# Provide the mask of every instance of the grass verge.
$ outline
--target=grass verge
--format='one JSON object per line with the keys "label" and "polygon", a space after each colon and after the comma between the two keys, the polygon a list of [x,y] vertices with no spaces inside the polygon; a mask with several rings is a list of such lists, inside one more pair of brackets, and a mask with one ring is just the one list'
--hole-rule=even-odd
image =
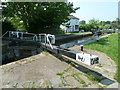
{"label": "grass verge", "polygon": [[[114,59],[114,61],[118,67],[118,34],[113,34],[109,36],[101,39],[100,38],[99,42],[93,42],[89,44],[84,46],[86,48],[96,50],[104,53],[109,56],[113,61]],[[116,66],[117,70],[116,74],[114,78],[119,82],[120,82],[120,78],[119,80],[120,77],[118,77],[118,69]]]}

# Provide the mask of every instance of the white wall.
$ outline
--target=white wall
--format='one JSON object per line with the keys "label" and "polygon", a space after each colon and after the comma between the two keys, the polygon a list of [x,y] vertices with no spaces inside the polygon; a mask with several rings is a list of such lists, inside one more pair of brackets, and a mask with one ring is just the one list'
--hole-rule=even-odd
{"label": "white wall", "polygon": [[69,22],[71,26],[74,25],[79,25],[79,20],[77,19],[71,19]]}
{"label": "white wall", "polygon": [[69,20],[66,24],[70,24],[70,28],[66,27],[62,25],[60,25],[60,28],[65,29],[65,32],[72,32],[79,31],[79,28],[77,29],[75,29],[75,25],[78,25],[79,26],[79,19],[73,19]]}
{"label": "white wall", "polygon": [[72,20],[68,21],[67,25],[69,23],[70,24],[70,28],[66,28],[66,32],[72,32],[79,31],[79,27],[78,29],[75,29],[75,25],[79,25],[79,20],[77,19],[70,19]]}

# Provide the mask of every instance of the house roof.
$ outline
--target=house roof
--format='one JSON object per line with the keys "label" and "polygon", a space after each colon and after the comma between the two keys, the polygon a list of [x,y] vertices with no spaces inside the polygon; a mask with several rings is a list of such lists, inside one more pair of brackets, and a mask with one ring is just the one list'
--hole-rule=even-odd
{"label": "house roof", "polygon": [[68,16],[69,19],[78,19],[78,20],[80,19],[72,15]]}

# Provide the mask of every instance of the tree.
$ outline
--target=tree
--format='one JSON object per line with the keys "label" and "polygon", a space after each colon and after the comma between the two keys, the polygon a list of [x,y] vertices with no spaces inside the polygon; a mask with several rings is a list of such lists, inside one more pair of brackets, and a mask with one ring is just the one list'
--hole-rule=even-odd
{"label": "tree", "polygon": [[111,25],[114,30],[120,27],[119,21],[112,21],[112,24]]}
{"label": "tree", "polygon": [[99,25],[99,29],[101,30],[105,28],[104,27],[103,25]]}
{"label": "tree", "polygon": [[92,29],[92,25],[90,24],[86,24],[84,25],[80,24],[79,26],[79,30],[84,30],[86,32],[91,31],[89,32],[93,32],[90,30]]}
{"label": "tree", "polygon": [[7,21],[11,22],[16,29],[25,29],[24,25],[23,24],[23,23],[20,18],[9,17],[8,16]]}
{"label": "tree", "polygon": [[99,20],[91,19],[91,21],[90,19],[88,23],[91,24],[98,24],[99,22]]}
{"label": "tree", "polygon": [[15,31],[15,29],[13,25],[12,26],[11,22],[9,22],[5,20],[5,21],[2,22],[2,34],[3,34],[8,31]]}
{"label": "tree", "polygon": [[80,24],[79,27],[80,32],[82,30],[86,31],[86,30],[85,26],[87,25],[84,25]]}
{"label": "tree", "polygon": [[106,24],[111,24],[111,21],[106,21]]}
{"label": "tree", "polygon": [[80,21],[80,24],[84,24],[83,25],[87,23],[85,22],[87,21],[84,20]]}
{"label": "tree", "polygon": [[120,29],[120,18],[115,19],[117,20],[117,23],[118,27],[116,28]]}
{"label": "tree", "polygon": [[90,31],[94,34],[96,32],[98,32],[99,26],[99,20],[91,19],[90,21],[89,19],[89,24],[90,30],[88,31]]}
{"label": "tree", "polygon": [[9,2],[4,4],[8,5],[7,6],[7,8],[4,8],[3,11],[3,16],[8,17],[13,17],[20,18],[22,20],[25,27],[28,32],[36,33],[47,32],[51,30],[55,30],[55,29],[59,28],[59,26],[63,23],[67,22],[70,19],[66,18],[71,14],[69,13],[75,13],[76,10],[80,8],[79,7],[77,8],[73,8],[73,3],[57,2],[21,2],[23,3],[19,2]]}
{"label": "tree", "polygon": [[110,25],[106,25],[102,28],[105,29],[110,29],[112,27]]}
{"label": "tree", "polygon": [[103,26],[106,25],[106,21],[101,21],[100,20],[99,25]]}

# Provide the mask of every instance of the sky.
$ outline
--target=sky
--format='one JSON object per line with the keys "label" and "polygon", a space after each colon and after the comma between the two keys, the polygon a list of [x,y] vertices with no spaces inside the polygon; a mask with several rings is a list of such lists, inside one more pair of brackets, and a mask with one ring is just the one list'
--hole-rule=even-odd
{"label": "sky", "polygon": [[68,2],[73,2],[74,7],[80,7],[80,9],[75,12],[77,13],[71,14],[79,18],[81,20],[79,21],[84,20],[87,22],[91,19],[94,19],[92,18],[102,21],[109,21],[107,20],[111,21],[116,20],[116,19],[118,16],[118,4],[119,0],[68,0]]}

